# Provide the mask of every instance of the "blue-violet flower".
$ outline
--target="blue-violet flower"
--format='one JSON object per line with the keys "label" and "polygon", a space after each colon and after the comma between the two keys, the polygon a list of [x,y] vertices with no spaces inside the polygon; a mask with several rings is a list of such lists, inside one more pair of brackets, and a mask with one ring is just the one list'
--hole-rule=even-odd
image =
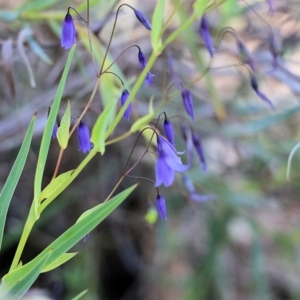
{"label": "blue-violet flower", "polygon": [[[138,58],[140,65],[141,69],[143,70],[146,66],[147,62],[146,56],[142,53],[140,49],[139,48]],[[153,78],[155,75],[149,72],[148,72],[145,78],[145,85],[148,86],[153,84],[154,83]]]}
{"label": "blue-violet flower", "polygon": [[175,144],[174,133],[173,126],[171,122],[168,118],[165,118],[164,123],[164,130],[167,138],[170,143],[174,146]]}
{"label": "blue-violet flower", "polygon": [[194,115],[193,102],[193,98],[189,90],[185,88],[184,87],[181,91],[182,98],[185,109],[188,115],[194,120]]}
{"label": "blue-violet flower", "polygon": [[203,171],[205,172],[207,169],[206,161],[205,158],[203,149],[200,138],[198,134],[193,133],[192,136],[193,143],[200,160],[200,163]]}
{"label": "blue-violet flower", "polygon": [[167,220],[167,215],[165,199],[159,194],[158,193],[156,201],[156,205],[158,213],[159,214],[161,219],[163,220]]}
{"label": "blue-violet flower", "polygon": [[[128,98],[129,97],[129,93],[127,89],[124,89],[122,93],[120,99],[121,105],[123,106]],[[131,114],[132,104],[133,103],[130,103],[124,113],[124,118],[128,120],[129,120]]]}
{"label": "blue-violet flower", "polygon": [[211,57],[213,56],[214,50],[212,39],[210,32],[209,25],[205,15],[203,15],[201,20],[200,23],[199,32],[202,39]]}
{"label": "blue-violet flower", "polygon": [[180,158],[177,154],[183,154],[178,152],[172,144],[160,135],[157,135],[157,146],[158,156],[155,169],[156,173],[156,181],[155,186],[157,187],[163,184],[167,187],[171,185],[175,179],[175,172],[185,172],[190,167],[187,165],[183,165]]}
{"label": "blue-violet flower", "polygon": [[77,130],[78,134],[78,136],[79,150],[83,152],[84,153],[88,152],[91,150],[90,133],[88,126],[82,121],[81,120]]}
{"label": "blue-violet flower", "polygon": [[65,48],[66,49],[70,49],[76,41],[76,29],[71,14],[68,12],[65,17],[62,27],[61,40],[61,47]]}

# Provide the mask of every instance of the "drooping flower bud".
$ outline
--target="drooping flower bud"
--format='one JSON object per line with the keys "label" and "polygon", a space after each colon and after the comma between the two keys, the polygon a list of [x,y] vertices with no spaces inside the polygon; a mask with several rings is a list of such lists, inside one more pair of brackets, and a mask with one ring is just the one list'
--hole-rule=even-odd
{"label": "drooping flower bud", "polygon": [[185,109],[188,115],[194,120],[194,115],[193,100],[192,96],[189,90],[185,88],[184,87],[181,91],[182,98]]}
{"label": "drooping flower bud", "polygon": [[[140,66],[142,70],[146,67],[147,61],[146,57],[139,48],[138,58],[140,65]],[[145,78],[145,85],[148,86],[153,84],[154,83],[153,78],[155,75],[149,72],[148,72]]]}
{"label": "drooping flower bud", "polygon": [[167,215],[165,199],[159,194],[158,193],[156,201],[156,205],[158,213],[159,214],[161,219],[163,220],[167,220]]}
{"label": "drooping flower bud", "polygon": [[239,56],[241,63],[246,64],[248,64],[253,72],[256,72],[256,70],[253,58],[252,59],[251,55],[245,45],[238,39],[237,40],[237,44],[239,52]]}
{"label": "drooping flower bud", "polygon": [[61,47],[65,48],[66,49],[70,49],[76,41],[76,29],[74,24],[73,19],[70,13],[68,12],[65,17],[62,27],[61,38]]}
{"label": "drooping flower bud", "polygon": [[88,152],[91,150],[90,133],[88,126],[82,121],[80,121],[80,122],[77,129],[78,136],[79,150],[83,152],[84,153]]}
{"label": "drooping flower bud", "polygon": [[135,14],[137,18],[146,29],[150,30],[152,29],[152,25],[151,24],[145,15],[140,11],[136,9],[133,9]]}
{"label": "drooping flower bud", "polygon": [[173,126],[171,122],[168,118],[165,118],[164,123],[164,130],[167,138],[169,142],[173,145],[175,145],[174,133]]}
{"label": "drooping flower bud", "polygon": [[212,39],[210,32],[209,25],[205,15],[203,15],[201,20],[200,22],[199,33],[209,53],[211,57],[213,57],[214,49]]}
{"label": "drooping flower bud", "polygon": [[[121,105],[123,106],[128,98],[129,97],[129,93],[127,89],[124,89],[122,93],[120,99]],[[124,118],[128,120],[129,120],[131,114],[132,104],[133,103],[130,103],[124,113]]]}

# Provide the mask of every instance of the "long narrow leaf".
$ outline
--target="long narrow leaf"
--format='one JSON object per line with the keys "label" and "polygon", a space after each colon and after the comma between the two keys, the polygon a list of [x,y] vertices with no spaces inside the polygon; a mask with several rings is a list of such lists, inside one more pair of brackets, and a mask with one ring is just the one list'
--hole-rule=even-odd
{"label": "long narrow leaf", "polygon": [[67,62],[65,67],[55,96],[45,128],[41,143],[36,170],[34,184],[34,196],[35,214],[35,218],[38,219],[39,217],[38,209],[39,203],[39,198],[41,191],[41,187],[44,170],[49,149],[52,135],[53,128],[55,123],[61,100],[65,86],[68,74],[76,47],[74,45],[71,50],[68,57]]}
{"label": "long narrow leaf", "polygon": [[36,117],[35,115],[32,119],[25,137],[14,164],[4,186],[1,192],[0,197],[0,250],[2,242],[5,223],[8,210],[15,189],[20,177],[26,161],[30,147],[31,142],[33,134]]}
{"label": "long narrow leaf", "polygon": [[[47,258],[47,265],[52,264],[77,243],[88,233],[92,230],[114,210],[117,206],[121,204],[136,187],[138,185],[134,185],[120,193],[107,202],[102,205],[98,205],[98,207],[90,213],[88,218],[84,218],[72,226],[51,244],[41,253],[34,259],[30,262],[4,276],[2,280],[2,285],[0,288],[0,296],[3,291],[8,292],[9,288],[16,282],[27,279],[37,267],[37,263]],[[44,268],[40,268],[41,271]],[[49,255],[49,258],[46,257]]]}
{"label": "long narrow leaf", "polygon": [[21,298],[29,289],[39,275],[41,271],[47,263],[48,260],[51,254],[51,250],[48,251],[44,256],[38,257],[34,260],[32,264],[30,269],[28,270],[23,267],[21,267],[11,273],[9,279],[4,282],[3,283],[0,288],[0,295],[1,299],[13,300],[17,300]]}

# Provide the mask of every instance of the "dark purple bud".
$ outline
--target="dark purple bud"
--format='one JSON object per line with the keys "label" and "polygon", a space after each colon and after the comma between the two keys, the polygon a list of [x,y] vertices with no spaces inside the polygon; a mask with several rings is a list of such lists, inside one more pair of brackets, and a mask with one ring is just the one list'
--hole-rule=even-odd
{"label": "dark purple bud", "polygon": [[146,29],[151,30],[152,28],[151,24],[145,15],[140,11],[136,9],[133,9],[135,14],[137,18],[141,23],[142,24],[143,24]]}
{"label": "dark purple bud", "polygon": [[207,167],[205,158],[203,149],[200,138],[198,134],[193,133],[192,136],[193,143],[200,160],[201,167],[204,172],[207,170]]}
{"label": "dark purple bud", "polygon": [[158,193],[156,201],[156,205],[158,213],[159,214],[161,219],[163,220],[167,220],[167,216],[166,207],[165,199],[159,194]]}
{"label": "dark purple bud", "polygon": [[88,126],[82,121],[81,120],[77,130],[78,136],[79,150],[83,152],[84,153],[88,152],[91,150],[90,133]]}
{"label": "dark purple bud", "polygon": [[193,103],[193,99],[191,94],[189,90],[184,88],[181,91],[181,93],[183,101],[184,106],[187,113],[194,121],[194,114]]}
{"label": "dark purple bud", "polygon": [[268,104],[271,108],[271,109],[275,109],[275,108],[272,102],[259,90],[258,83],[256,79],[252,74],[251,76],[251,85],[253,89],[260,98]]}
{"label": "dark purple bud", "polygon": [[144,69],[147,63],[147,60],[144,54],[139,50],[138,57],[138,61],[139,59],[140,66],[142,70]]}
{"label": "dark purple bud", "polygon": [[[122,93],[120,99],[121,105],[123,106],[128,98],[129,97],[129,93],[127,89],[124,89]],[[128,120],[129,120],[131,114],[132,104],[133,103],[130,103],[124,113],[124,118]]]}
{"label": "dark purple bud", "polygon": [[250,53],[246,47],[241,41],[237,39],[237,44],[239,52],[239,56],[240,60],[243,64],[248,64],[253,72],[257,71],[256,70],[255,65]]}
{"label": "dark purple bud", "polygon": [[164,121],[164,130],[167,138],[169,142],[173,145],[175,145],[174,133],[173,126],[171,122],[167,117]]}
{"label": "dark purple bud", "polygon": [[212,58],[214,51],[214,49],[211,34],[210,36],[210,31],[208,22],[204,14],[200,22],[199,33],[210,55]]}
{"label": "dark purple bud", "polygon": [[[142,70],[146,67],[147,61],[146,57],[145,56],[141,51],[140,49],[138,55],[138,61],[139,59],[140,66]],[[154,83],[153,78],[155,75],[149,72],[148,72],[145,78],[145,85],[148,86],[153,84]]]}
{"label": "dark purple bud", "polygon": [[62,47],[66,49],[70,49],[76,41],[76,29],[73,20],[72,16],[68,13],[67,13],[64,20],[62,27],[61,40],[61,47]]}

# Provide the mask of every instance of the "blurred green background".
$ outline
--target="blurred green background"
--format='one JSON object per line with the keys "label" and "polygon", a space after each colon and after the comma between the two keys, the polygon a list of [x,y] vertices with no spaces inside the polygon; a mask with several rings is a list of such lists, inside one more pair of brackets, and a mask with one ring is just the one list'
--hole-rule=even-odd
{"label": "blurred green background", "polygon": [[[212,5],[206,15],[210,25],[216,51],[211,60],[198,33],[199,23],[195,23],[161,54],[152,71],[156,76],[154,86],[140,89],[134,104],[134,115],[131,121],[122,120],[115,133],[115,137],[129,129],[134,119],[146,115],[150,98],[154,96],[154,105],[158,104],[171,81],[167,71],[167,56],[172,55],[177,74],[194,95],[196,120],[191,126],[201,135],[209,172],[203,174],[196,160],[187,174],[200,194],[216,196],[214,200],[201,203],[190,201],[180,175],[171,188],[160,190],[167,202],[168,220],[149,223],[146,218],[155,208],[156,193],[151,184],[142,181],[134,194],[90,235],[87,241],[79,243],[74,250],[80,252],[71,261],[49,273],[42,274],[26,299],[70,299],[85,289],[89,290],[84,299],[108,299],[133,300],[137,299],[262,300],[300,300],[300,256],[299,152],[294,156],[289,182],[286,178],[287,161],[291,150],[299,141],[299,108],[298,98],[300,91],[299,18],[300,9],[297,1],[275,1],[275,14],[270,18],[267,2],[226,0]],[[59,36],[62,22],[68,7],[73,6],[86,18],[86,1],[47,1],[1,0],[0,5],[1,84],[0,95],[1,106],[0,113],[0,185],[4,184],[32,115],[38,111],[35,137],[27,163],[10,208],[2,250],[0,254],[0,276],[4,275],[8,270],[29,209],[33,193],[33,180],[40,140],[48,111],[67,57],[67,50],[61,49]],[[45,212],[30,237],[23,256],[23,262],[29,261],[78,219],[80,213],[104,200],[119,179],[137,135],[133,135],[127,139],[108,147],[104,157],[98,156],[77,179]],[[95,82],[95,70],[87,44],[85,25],[72,11],[78,33],[78,47],[66,88],[61,113],[70,99],[73,119],[83,110]],[[123,8],[120,14],[110,53],[114,59],[128,46],[137,43],[148,57],[151,52],[149,32],[139,24],[129,8]],[[100,61],[109,39],[116,9],[123,1],[91,0],[90,21],[94,38],[93,51]],[[273,112],[251,89],[249,71],[240,64],[235,36],[221,33],[225,27],[232,27],[236,35],[248,48],[256,65],[260,90],[270,98],[276,107]],[[113,79],[107,77],[101,83],[100,92],[83,120],[91,127],[108,100],[119,98],[120,88]],[[180,94],[174,86],[168,93],[169,98],[165,108],[176,129],[176,146],[181,151],[184,147],[180,127],[183,117]],[[130,49],[118,61],[116,70],[129,88],[140,72],[136,49]],[[84,157],[78,150],[77,139],[74,135],[64,156],[60,172],[75,168]],[[194,1],[184,0],[169,25],[164,37],[176,30],[192,12]],[[135,170],[133,175],[154,178],[154,159],[147,155]],[[53,140],[46,170],[45,186],[51,179],[59,151],[57,141]],[[128,0],[127,3],[142,11],[151,20],[156,0]],[[273,67],[272,38],[279,44],[280,56],[278,67]],[[144,151],[146,143],[140,140],[130,161],[132,165]],[[165,20],[179,1],[166,1]],[[124,189],[137,180],[127,178],[120,189]]]}

